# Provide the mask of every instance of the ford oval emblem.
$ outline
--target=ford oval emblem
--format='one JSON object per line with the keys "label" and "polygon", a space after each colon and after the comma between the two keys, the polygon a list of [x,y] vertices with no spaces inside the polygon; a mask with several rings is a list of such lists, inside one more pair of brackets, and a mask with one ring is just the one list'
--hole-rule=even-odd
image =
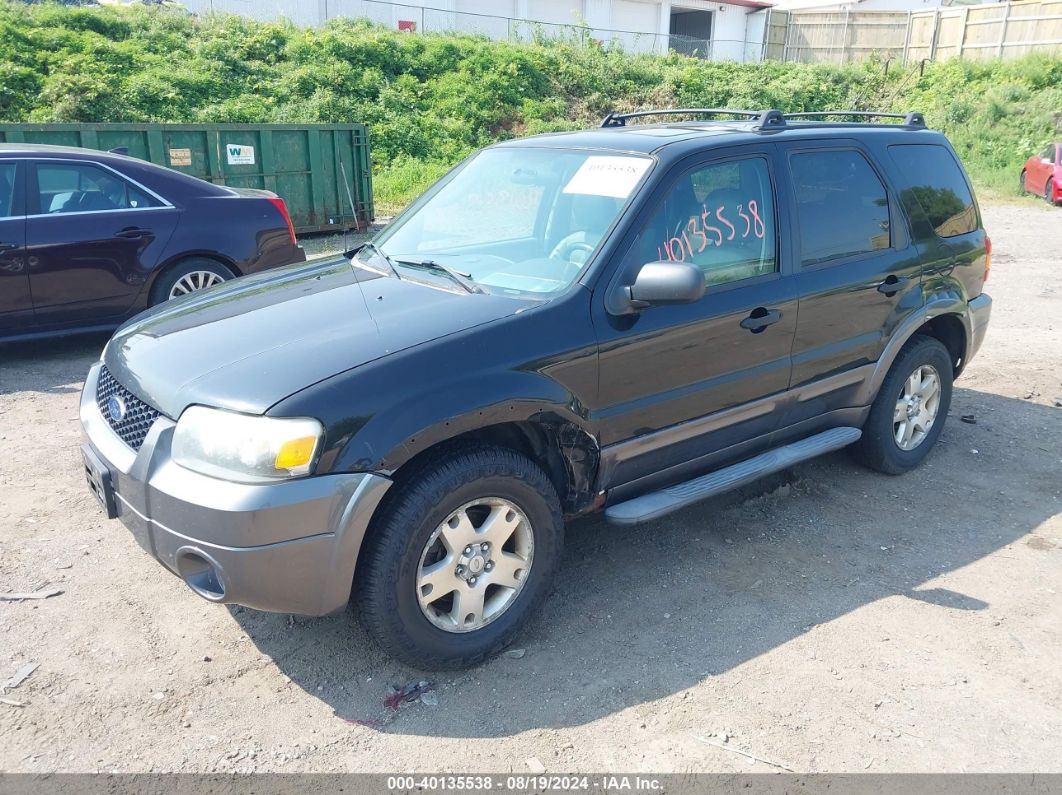
{"label": "ford oval emblem", "polygon": [[119,423],[126,417],[127,411],[127,407],[124,400],[119,396],[113,396],[108,399],[106,406],[109,419],[114,423]]}

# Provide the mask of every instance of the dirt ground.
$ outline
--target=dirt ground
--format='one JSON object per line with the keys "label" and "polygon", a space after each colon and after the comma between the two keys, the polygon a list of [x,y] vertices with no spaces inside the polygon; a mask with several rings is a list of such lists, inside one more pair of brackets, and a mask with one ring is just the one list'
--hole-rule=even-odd
{"label": "dirt ground", "polygon": [[645,526],[621,530],[592,518],[570,528],[562,571],[545,609],[513,648],[523,650],[463,673],[433,676],[438,704],[413,703],[393,714],[382,705],[389,687],[424,676],[394,663],[370,644],[351,613],[311,620],[210,605],[147,557],[118,522],[106,521],[81,479],[76,405],[83,375],[104,344],[98,337],[0,348],[0,593],[60,588],[60,595],[40,601],[0,601],[0,684],[28,662],[40,665],[0,703],[0,770],[9,771],[645,771],[773,771],[738,750],[796,771],[1062,771],[1062,407],[1062,211],[1031,202],[987,207],[984,214],[996,251],[989,287],[995,312],[983,350],[956,387],[950,418],[936,449],[920,470],[897,479],[865,471],[840,453],[801,466],[748,494],[721,498]]}

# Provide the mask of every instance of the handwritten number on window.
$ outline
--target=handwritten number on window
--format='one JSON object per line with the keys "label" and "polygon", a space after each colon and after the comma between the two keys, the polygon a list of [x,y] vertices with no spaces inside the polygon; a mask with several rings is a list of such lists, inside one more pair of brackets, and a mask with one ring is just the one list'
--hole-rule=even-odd
{"label": "handwritten number on window", "polygon": [[734,225],[723,215],[724,205],[722,205],[716,209],[716,213],[718,220],[724,224],[729,229],[729,233],[727,237],[727,241],[731,241],[734,239],[736,231]]}
{"label": "handwritten number on window", "polygon": [[[741,220],[737,226],[728,219],[724,213],[726,206],[721,204],[714,212],[703,205],[701,215],[690,217],[678,236],[668,238],[658,250],[658,258],[663,259],[665,255],[668,260],[683,262],[702,252],[709,246],[721,246],[738,238],[743,240],[753,236],[759,240],[765,237],[766,230],[757,201],[751,198],[747,203],[736,205],[736,214]],[[716,221],[722,226],[716,226],[712,221]]]}

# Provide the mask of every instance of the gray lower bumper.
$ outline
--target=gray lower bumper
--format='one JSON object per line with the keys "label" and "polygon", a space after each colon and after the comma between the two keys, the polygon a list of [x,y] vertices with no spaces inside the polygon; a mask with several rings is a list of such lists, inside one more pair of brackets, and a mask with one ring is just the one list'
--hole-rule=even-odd
{"label": "gray lower bumper", "polygon": [[992,300],[988,294],[982,293],[969,302],[969,343],[966,358],[967,363],[975,355],[981,346],[986,333],[991,314]]}
{"label": "gray lower bumper", "polygon": [[81,400],[80,416],[89,457],[105,469],[117,516],[127,526],[141,546],[204,598],[221,603],[235,603],[262,610],[320,616],[344,607],[349,598],[357,558],[370,518],[391,482],[387,478],[369,473],[342,473],[267,484],[236,484],[196,473],[175,465],[169,453],[175,423],[161,416],[154,424],[140,450],[134,452],[113,433],[96,405],[95,392],[100,365],[96,364],[89,373]]}

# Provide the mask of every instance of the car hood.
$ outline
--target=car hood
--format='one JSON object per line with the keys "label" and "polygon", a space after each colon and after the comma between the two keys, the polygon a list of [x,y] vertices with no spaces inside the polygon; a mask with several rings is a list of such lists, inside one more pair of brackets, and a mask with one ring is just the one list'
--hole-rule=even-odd
{"label": "car hood", "polygon": [[529,305],[527,301],[497,295],[459,293],[404,279],[386,277],[352,266],[347,258],[329,258],[258,274],[166,303],[135,317],[116,332],[104,351],[104,363],[119,382],[167,416],[175,419],[190,404],[202,404],[251,413],[264,413],[271,405],[325,378],[416,345],[510,315]]}

